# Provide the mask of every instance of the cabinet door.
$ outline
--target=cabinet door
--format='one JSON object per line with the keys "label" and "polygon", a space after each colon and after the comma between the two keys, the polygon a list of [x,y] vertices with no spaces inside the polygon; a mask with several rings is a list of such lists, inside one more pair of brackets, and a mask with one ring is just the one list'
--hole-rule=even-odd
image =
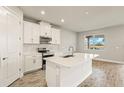
{"label": "cabinet door", "polygon": [[42,55],[36,55],[35,60],[35,69],[38,69],[42,67]]}
{"label": "cabinet door", "polygon": [[28,43],[26,44],[30,43],[29,44],[33,42],[32,33],[32,23],[24,21],[24,43]]}
{"label": "cabinet door", "polygon": [[8,27],[8,41],[7,39],[8,43],[7,43],[8,45],[8,82],[12,82],[18,78],[19,76],[19,34],[20,28],[19,19],[14,14],[10,13],[8,13],[7,16],[7,20],[8,24],[7,29]]}
{"label": "cabinet door", "polygon": [[60,38],[60,30],[58,29],[57,28],[55,36],[56,38],[56,44],[60,44],[61,43]]}
{"label": "cabinet door", "polygon": [[42,67],[42,56],[40,55],[36,56],[25,56],[25,72],[32,71],[32,70],[36,70]]}
{"label": "cabinet door", "polygon": [[34,64],[33,66],[34,61],[34,57],[30,56],[25,56],[25,72],[30,71],[34,69]]}
{"label": "cabinet door", "polygon": [[47,24],[45,27],[45,31],[47,31],[45,33],[46,37],[52,37],[51,29],[51,25]]}
{"label": "cabinet door", "polygon": [[52,36],[52,41],[51,42],[52,44],[56,44],[55,40],[56,41],[55,35],[56,33],[54,28],[51,28]]}
{"label": "cabinet door", "polygon": [[40,43],[40,25],[36,24],[33,24],[32,26],[33,38],[33,43],[38,44]]}
{"label": "cabinet door", "polygon": [[46,33],[45,28],[45,24],[44,23],[40,23],[40,36],[45,36]]}
{"label": "cabinet door", "polygon": [[41,22],[40,25],[40,36],[49,37],[51,37],[51,25],[47,23]]}
{"label": "cabinet door", "polygon": [[52,33],[52,42],[50,43],[55,44],[60,44],[60,30],[58,29],[53,28],[51,29]]}

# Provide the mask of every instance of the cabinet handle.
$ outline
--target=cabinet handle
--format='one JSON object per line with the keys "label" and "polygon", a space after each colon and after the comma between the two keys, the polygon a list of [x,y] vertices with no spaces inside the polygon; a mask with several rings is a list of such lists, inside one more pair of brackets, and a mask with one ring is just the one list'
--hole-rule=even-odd
{"label": "cabinet handle", "polygon": [[1,59],[4,60],[8,59],[8,57],[4,57],[4,58]]}

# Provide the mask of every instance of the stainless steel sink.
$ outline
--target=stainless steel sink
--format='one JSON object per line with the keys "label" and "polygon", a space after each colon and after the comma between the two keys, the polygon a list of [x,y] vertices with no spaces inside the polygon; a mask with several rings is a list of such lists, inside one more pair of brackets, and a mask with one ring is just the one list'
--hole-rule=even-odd
{"label": "stainless steel sink", "polygon": [[64,58],[73,57],[73,55],[63,55],[65,56],[61,56]]}

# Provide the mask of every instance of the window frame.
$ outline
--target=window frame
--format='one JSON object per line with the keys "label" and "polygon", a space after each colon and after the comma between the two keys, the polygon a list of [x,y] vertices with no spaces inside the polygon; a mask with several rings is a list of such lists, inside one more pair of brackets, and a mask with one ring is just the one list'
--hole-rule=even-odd
{"label": "window frame", "polygon": [[[84,38],[84,45],[83,43],[84,50],[97,51],[104,51],[105,49],[105,35],[103,34],[88,34],[89,35],[84,35],[83,40]],[[87,36],[92,36],[93,37],[98,36],[102,36],[103,35],[104,37],[104,48],[102,49],[93,49],[95,48],[92,49],[88,48],[88,42],[85,41],[87,40],[85,40]]]}

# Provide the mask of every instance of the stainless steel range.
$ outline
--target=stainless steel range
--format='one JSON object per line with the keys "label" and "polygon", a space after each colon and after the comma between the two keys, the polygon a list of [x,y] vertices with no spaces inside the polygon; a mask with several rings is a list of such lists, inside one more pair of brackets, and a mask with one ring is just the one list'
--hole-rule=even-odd
{"label": "stainless steel range", "polygon": [[44,58],[50,57],[54,56],[54,53],[49,50],[48,50],[45,48],[38,48],[38,53],[42,53],[42,70],[45,70],[46,68],[46,60]]}

